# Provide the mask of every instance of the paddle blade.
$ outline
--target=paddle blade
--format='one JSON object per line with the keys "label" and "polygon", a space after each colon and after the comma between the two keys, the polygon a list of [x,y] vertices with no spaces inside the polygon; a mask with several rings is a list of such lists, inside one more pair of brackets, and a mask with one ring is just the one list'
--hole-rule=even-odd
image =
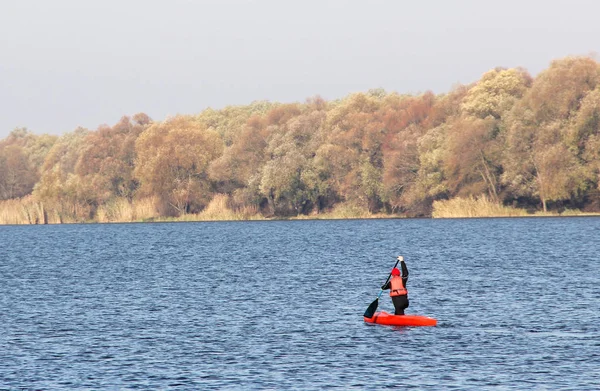
{"label": "paddle blade", "polygon": [[378,302],[379,298],[377,298],[369,305],[364,314],[364,317],[368,318],[372,318],[373,317],[378,306]]}

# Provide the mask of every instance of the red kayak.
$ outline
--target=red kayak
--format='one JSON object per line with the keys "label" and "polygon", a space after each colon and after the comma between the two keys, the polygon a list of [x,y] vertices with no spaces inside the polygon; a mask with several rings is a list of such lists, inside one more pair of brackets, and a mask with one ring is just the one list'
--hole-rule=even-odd
{"label": "red kayak", "polygon": [[374,323],[383,325],[402,326],[437,326],[437,320],[429,317],[417,315],[393,315],[386,312],[376,312],[372,318],[364,317],[364,321],[368,323]]}

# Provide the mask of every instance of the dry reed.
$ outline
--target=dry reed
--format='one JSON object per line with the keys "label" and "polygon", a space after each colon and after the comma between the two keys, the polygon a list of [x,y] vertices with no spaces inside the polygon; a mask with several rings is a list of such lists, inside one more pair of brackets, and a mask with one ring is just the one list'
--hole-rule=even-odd
{"label": "dry reed", "polygon": [[[220,221],[265,220],[257,206],[232,207],[231,198],[225,194],[216,194],[203,212],[196,214],[187,214],[177,217],[161,217],[156,207],[158,201],[153,197],[132,201],[125,199],[116,199],[98,208],[92,221],[104,223],[117,222],[150,221]],[[59,224],[85,221],[80,217],[87,211],[74,205],[59,205],[47,206],[30,195],[19,199],[0,201],[0,225],[35,224]],[[509,207],[493,202],[486,195],[481,197],[459,198],[443,201],[434,201],[432,218],[466,218],[471,217],[570,216],[598,215],[598,213],[587,213],[574,209],[567,209],[560,213],[554,211],[546,212],[539,211],[530,215],[526,210]],[[364,219],[401,217],[397,215],[377,214],[370,213],[366,208],[350,203],[342,203],[335,206],[331,211],[293,217],[291,219]]]}
{"label": "dry reed", "polygon": [[100,206],[96,212],[96,220],[101,223],[110,222],[130,222],[135,220],[134,208],[129,200],[124,198],[120,198],[112,201],[104,205]]}
{"label": "dry reed", "polygon": [[193,217],[200,221],[209,221],[252,220],[263,220],[264,218],[259,212],[258,207],[254,206],[246,206],[238,208],[230,208],[231,201],[229,196],[225,194],[216,194],[203,211]]}
{"label": "dry reed", "polygon": [[15,199],[0,201],[0,224],[43,224],[46,222],[45,217],[45,211],[42,203],[35,201],[32,196],[27,196],[20,199]]}
{"label": "dry reed", "polygon": [[337,219],[376,219],[381,218],[400,217],[395,215],[389,215],[380,213],[376,214],[369,212],[368,209],[352,203],[340,203],[334,207],[331,211],[324,212],[316,214],[304,215],[300,215],[290,218],[296,220],[328,219],[334,220]]}
{"label": "dry reed", "polygon": [[151,197],[137,200],[132,203],[133,213],[133,217],[134,221],[143,221],[155,219],[159,217],[160,215],[156,206],[157,204],[157,199],[154,197]]}
{"label": "dry reed", "polygon": [[233,208],[230,207],[231,201],[230,197],[225,194],[216,194],[213,198],[202,212],[195,214],[186,214],[176,217],[158,217],[153,221],[184,222],[209,221],[233,221],[256,220],[266,220],[260,213],[258,207],[254,206],[248,206]]}
{"label": "dry reed", "polygon": [[486,195],[478,197],[460,198],[456,198],[448,200],[434,201],[432,216],[434,218],[465,218],[488,217],[508,217],[527,216],[527,210],[504,206],[490,200]]}

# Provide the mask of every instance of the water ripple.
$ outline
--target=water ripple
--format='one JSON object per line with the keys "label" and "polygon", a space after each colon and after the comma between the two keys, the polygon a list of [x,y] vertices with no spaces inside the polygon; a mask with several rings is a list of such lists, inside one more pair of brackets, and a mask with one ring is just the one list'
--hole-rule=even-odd
{"label": "water ripple", "polygon": [[[422,390],[518,390],[529,389],[592,390],[600,383],[600,265],[598,261],[600,218],[531,219],[319,221],[223,223],[82,225],[19,227],[0,227],[0,389],[30,390],[78,390],[198,389],[207,390],[348,390],[412,388]],[[365,324],[361,318],[399,253],[405,254],[411,274],[409,312],[434,316],[440,321],[436,328],[396,328]],[[380,309],[393,310],[388,297],[380,299]]]}

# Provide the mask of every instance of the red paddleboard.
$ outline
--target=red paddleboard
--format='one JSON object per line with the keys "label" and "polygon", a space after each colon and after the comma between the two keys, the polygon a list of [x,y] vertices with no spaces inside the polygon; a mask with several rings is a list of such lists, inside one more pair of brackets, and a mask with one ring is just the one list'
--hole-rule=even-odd
{"label": "red paddleboard", "polygon": [[417,315],[393,315],[386,312],[376,312],[372,318],[364,317],[364,321],[368,323],[374,323],[383,325],[402,326],[437,326],[437,320],[429,317]]}

